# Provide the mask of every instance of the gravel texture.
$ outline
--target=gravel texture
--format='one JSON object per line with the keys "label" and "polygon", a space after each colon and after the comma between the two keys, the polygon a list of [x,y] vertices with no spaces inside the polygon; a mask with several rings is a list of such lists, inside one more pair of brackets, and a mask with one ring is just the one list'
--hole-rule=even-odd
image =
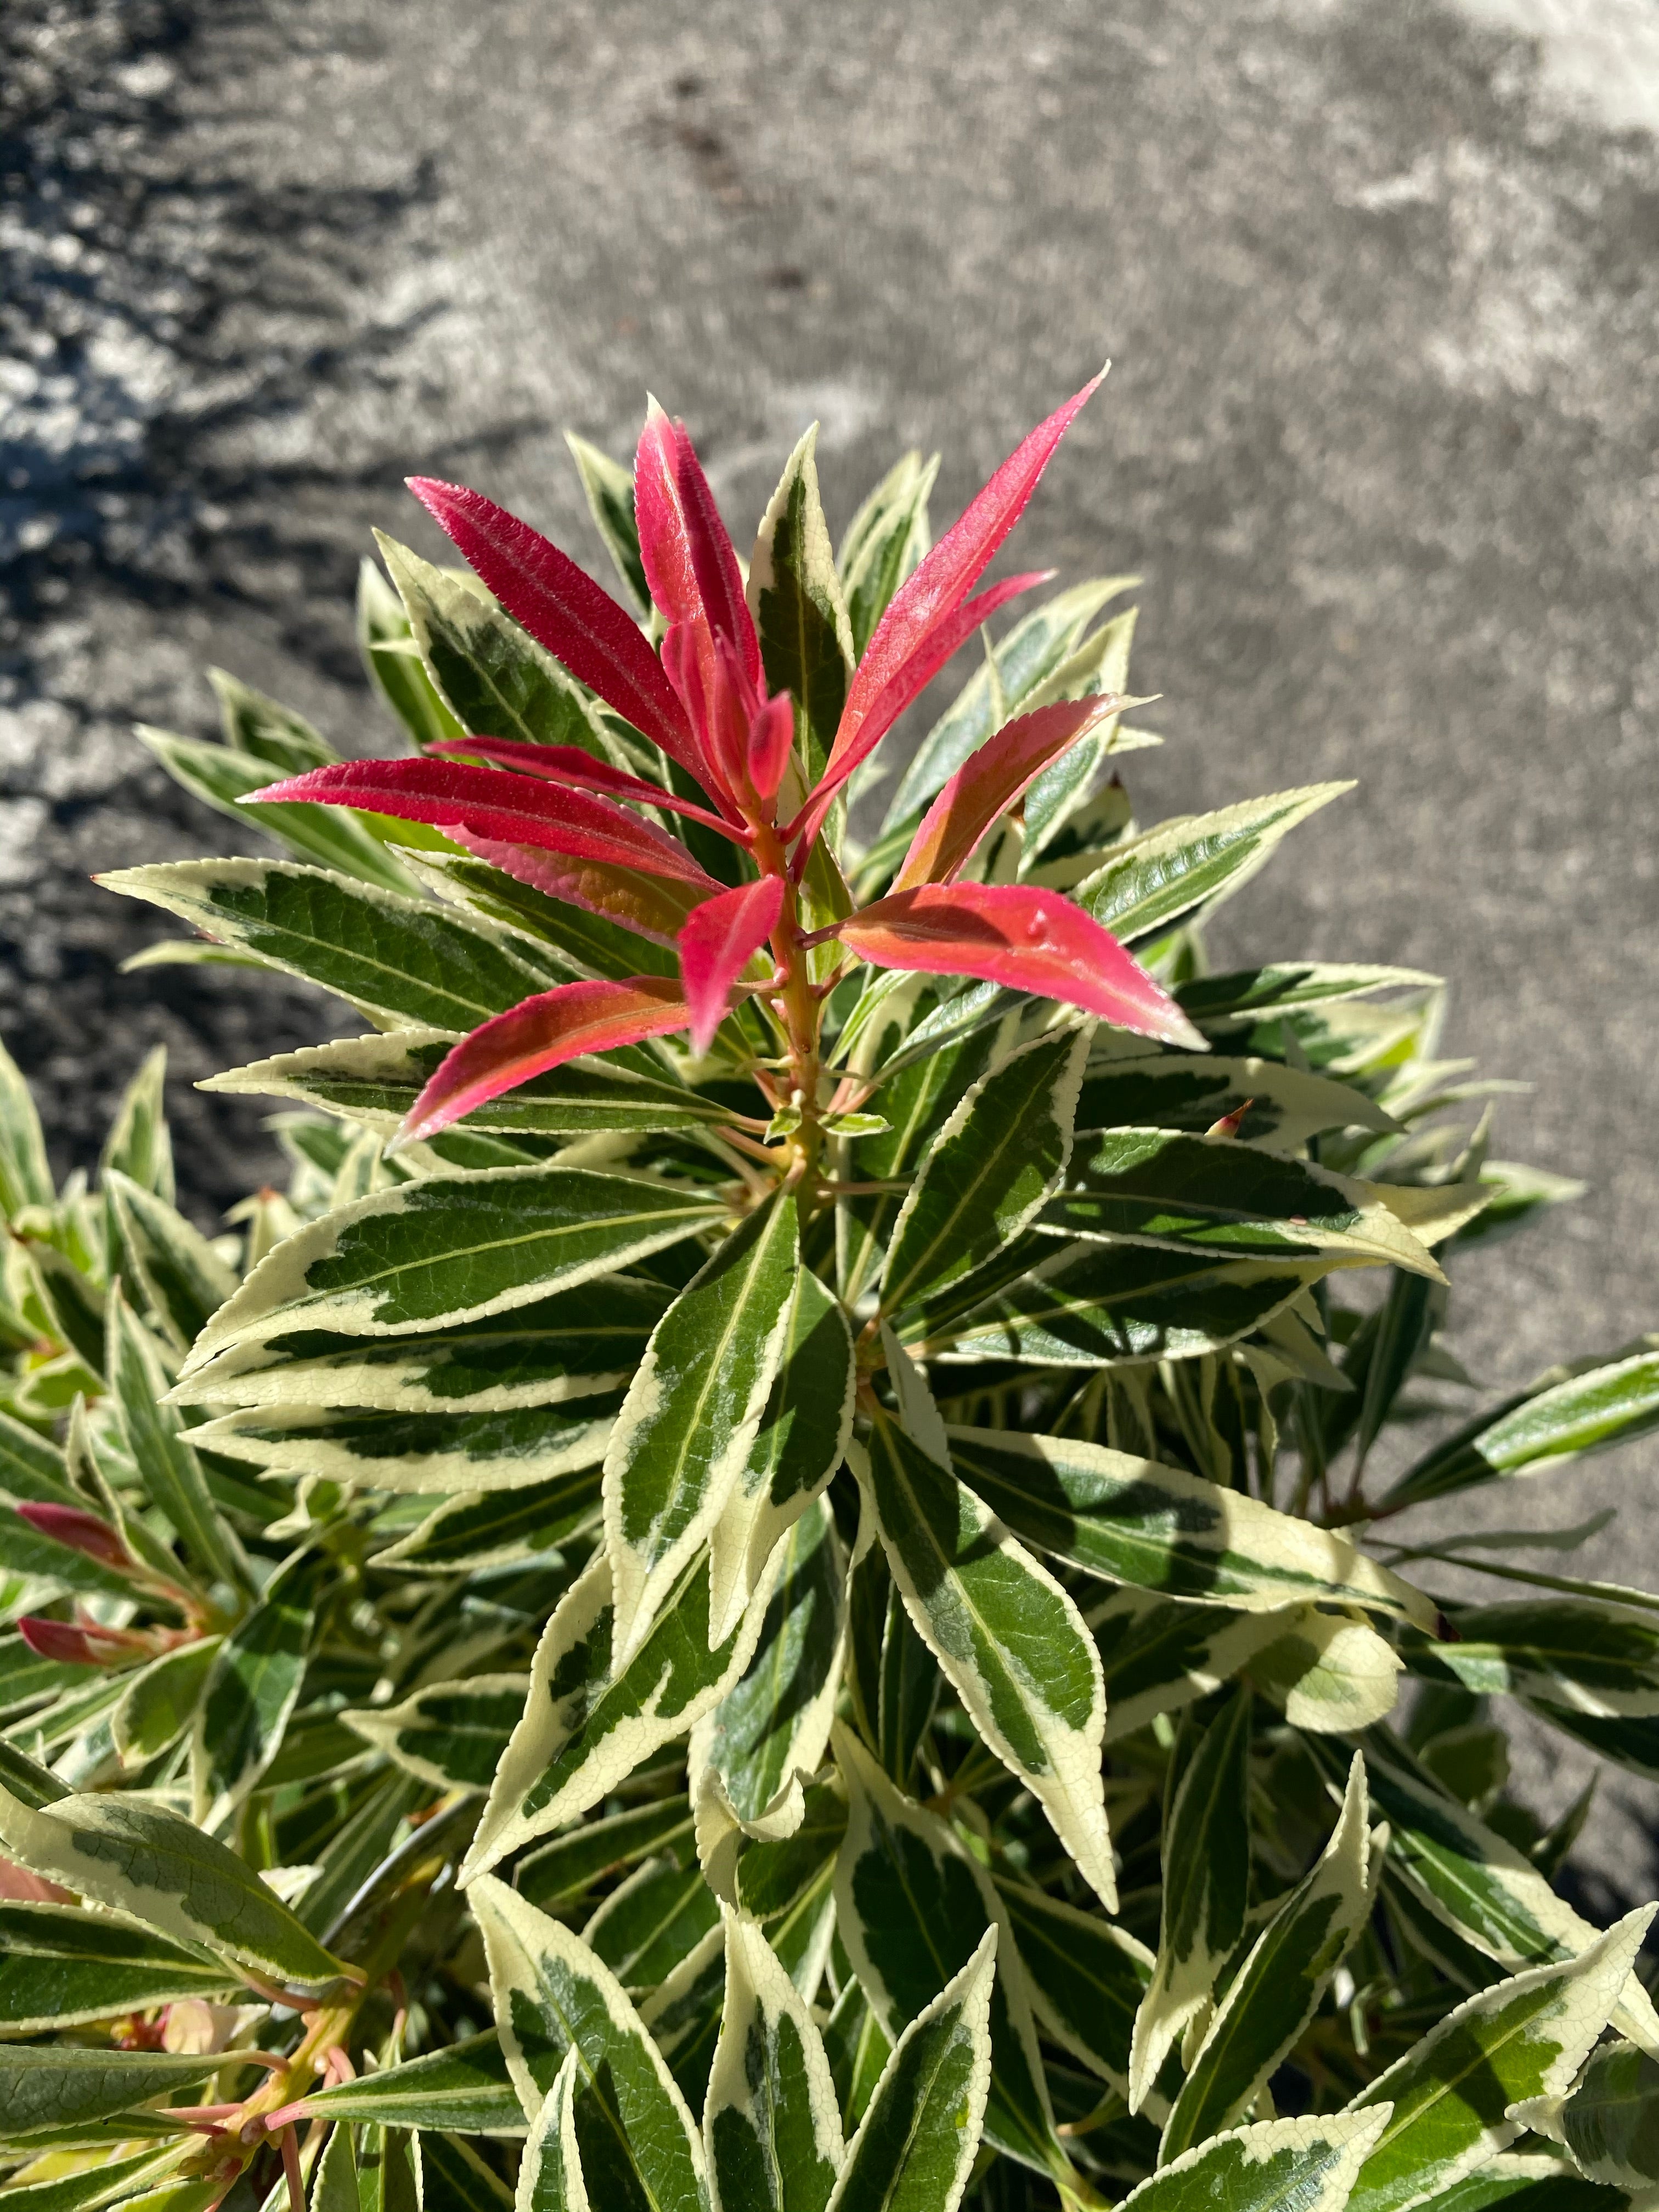
{"label": "gravel texture", "polygon": [[[1306,830],[1214,931],[1216,956],[1299,953],[1402,963],[1456,979],[1446,1048],[1535,1087],[1501,1102],[1497,1151],[1584,1176],[1589,1195],[1544,1229],[1467,1265],[1462,1354],[1493,1386],[1657,1325],[1652,1024],[1659,965],[1655,330],[1659,285],[1659,19],[1650,0],[1470,0],[1467,7],[1169,0],[811,8],[719,0],[8,0],[0,27],[0,1026],[40,1089],[64,1160],[91,1158],[117,1088],[155,1038],[169,1042],[189,1200],[205,1220],[270,1158],[258,1115],[192,1093],[191,1078],[344,1024],[314,994],[185,969],[121,978],[118,963],[163,925],[88,885],[94,869],[213,849],[234,832],[181,799],[131,742],[131,719],[204,730],[210,660],[282,695],[351,747],[383,744],[349,642],[349,590],[372,522],[437,550],[398,480],[416,467],[478,483],[580,550],[592,544],[559,428],[626,449],[647,386],[690,422],[734,524],[757,515],[790,442],[815,416],[832,522],[907,443],[942,447],[945,518],[1022,431],[1110,354],[1113,374],[1063,450],[1021,535],[1020,564],[1144,574],[1135,672],[1170,744],[1132,765],[1143,817],[1340,775],[1360,787]],[[1626,1499],[1619,1531],[1579,1555],[1593,1572],[1659,1571],[1650,1447],[1501,1500],[1543,1524]],[[1609,1813],[1599,1862],[1628,1877],[1643,1838]],[[1560,1801],[1577,1768],[1529,1744],[1528,1779]]]}

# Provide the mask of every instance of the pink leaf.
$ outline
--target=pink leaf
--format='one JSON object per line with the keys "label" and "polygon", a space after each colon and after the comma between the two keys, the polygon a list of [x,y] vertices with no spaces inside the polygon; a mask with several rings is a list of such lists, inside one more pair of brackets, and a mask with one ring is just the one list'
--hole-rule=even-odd
{"label": "pink leaf", "polygon": [[423,749],[428,756],[479,757],[567,787],[586,789],[661,807],[697,821],[738,842],[747,842],[743,834],[712,811],[681,799],[658,785],[626,773],[577,747],[470,736],[438,741]]}
{"label": "pink leaf", "polygon": [[1062,435],[1102,380],[1104,370],[1029,434],[994,473],[963,513],[898,591],[878,625],[849,689],[830,757],[830,769],[857,743],[864,721],[882,695],[938,627],[958,608],[1014,526]]}
{"label": "pink leaf", "polygon": [[769,938],[779,919],[785,889],[782,878],[768,875],[712,897],[698,908],[680,931],[678,941],[686,999],[691,1012],[691,1042],[696,1054],[706,1053],[726,1011],[729,994],[751,957]]}
{"label": "pink leaf", "polygon": [[635,507],[642,560],[653,599],[671,624],[685,623],[709,636],[725,635],[750,682],[758,690],[763,685],[761,655],[753,621],[747,606],[736,554],[684,424],[670,419],[653,399],[639,445],[635,473]]}
{"label": "pink leaf", "polygon": [[602,916],[634,933],[665,946],[673,946],[690,912],[721,888],[710,878],[699,884],[477,835],[463,827],[448,833],[465,850],[550,897]]}
{"label": "pink leaf", "polygon": [[428,1139],[481,1104],[576,1057],[605,1051],[682,1028],[687,1024],[687,1006],[677,981],[640,976],[623,980],[572,982],[531,998],[473,1030],[450,1051],[422,1091],[398,1133],[399,1143]]}
{"label": "pink leaf", "polygon": [[1054,571],[1026,573],[1006,579],[966,602],[937,627],[924,646],[894,678],[864,720],[857,740],[830,764],[805,807],[786,832],[786,842],[793,839],[798,829],[805,831],[804,842],[796,858],[797,869],[802,867],[836,793],[875,748],[899,716],[921,694],[972,633],[1002,605],[1050,577]]}
{"label": "pink leaf", "polygon": [[880,899],[839,925],[833,933],[860,958],[881,968],[976,977],[1079,1006],[1118,1027],[1199,1050],[1204,1042],[1170,998],[1108,932],[1079,908],[1054,891],[1027,885],[959,884],[921,886]]}
{"label": "pink leaf", "polygon": [[23,1642],[39,1656],[55,1662],[107,1668],[129,1663],[135,1651],[149,1655],[155,1645],[142,1635],[107,1627],[90,1621],[75,1625],[42,1617],[23,1616],[15,1624]]}
{"label": "pink leaf", "polygon": [[1117,694],[1107,694],[1052,704],[1012,720],[986,741],[946,782],[923,818],[890,889],[896,893],[927,883],[948,883],[958,873],[994,822],[1016,802],[1044,769],[1097,724],[1121,711],[1125,702]]}
{"label": "pink leaf", "polygon": [[567,556],[530,526],[475,490],[417,477],[408,483],[508,613],[575,677],[693,775],[701,777],[700,758],[683,708],[650,646],[632,617]]}
{"label": "pink leaf", "polygon": [[82,1510],[47,1502],[22,1501],[15,1508],[19,1516],[44,1535],[118,1570],[131,1570],[136,1565],[117,1530],[94,1515]]}
{"label": "pink leaf", "polygon": [[246,795],[250,801],[316,801],[363,807],[449,830],[469,829],[479,835],[702,884],[710,882],[684,846],[611,800],[572,788],[556,789],[525,776],[421,755],[399,760],[336,763]]}

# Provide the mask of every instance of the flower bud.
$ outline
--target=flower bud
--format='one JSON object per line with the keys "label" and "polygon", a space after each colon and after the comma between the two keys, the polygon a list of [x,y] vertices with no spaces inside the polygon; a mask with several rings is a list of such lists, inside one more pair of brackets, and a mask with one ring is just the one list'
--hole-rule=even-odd
{"label": "flower bud", "polygon": [[122,1571],[132,1569],[136,1564],[116,1530],[94,1514],[77,1508],[27,1500],[15,1506],[18,1514],[40,1534]]}

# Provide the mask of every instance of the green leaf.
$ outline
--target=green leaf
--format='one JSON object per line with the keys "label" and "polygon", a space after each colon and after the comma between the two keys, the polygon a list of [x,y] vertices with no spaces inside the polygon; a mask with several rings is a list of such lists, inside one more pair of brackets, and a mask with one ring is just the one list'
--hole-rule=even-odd
{"label": "green leaf", "polygon": [[262,963],[320,985],[387,1026],[412,1023],[459,1034],[571,976],[569,965],[533,942],[428,901],[402,897],[301,863],[225,859],[168,864],[120,871],[98,878],[105,888],[161,907],[221,943],[256,956]]}
{"label": "green leaf", "polygon": [[1011,1055],[979,1080],[949,1116],[927,1149],[895,1225],[881,1283],[882,1306],[890,1313],[942,1291],[1011,1245],[1058,1190],[1071,1154],[1073,1118],[1093,1027],[1086,1024],[1073,1031],[1052,1033]]}
{"label": "green leaf", "polygon": [[[755,1210],[719,1248],[657,1325],[624,1400],[605,1457],[605,1526],[612,1570],[618,1662],[624,1663],[650,1627],[665,1595],[708,1535],[749,1461],[781,1360],[799,1267],[796,1205],[793,1192],[781,1192]],[[748,1601],[742,1581],[714,1592],[711,1638],[724,1644]]]}
{"label": "green leaf", "polygon": [[337,1981],[344,1971],[241,1858],[162,1806],[123,1793],[62,1796],[38,1810],[14,1793],[15,1786],[0,1790],[0,1844],[24,1866],[100,1905],[134,1916],[178,1943],[221,1952],[264,1978],[303,1992],[320,1992]]}
{"label": "green leaf", "polygon": [[1245,2110],[1310,2021],[1329,1980],[1364,1924],[1371,1903],[1370,1846],[1364,1760],[1355,1753],[1338,1822],[1322,1855],[1277,1910],[1233,1979],[1191,2063],[1160,2141],[1159,2162],[1164,2166],[1224,2128]]}
{"label": "green leaf", "polygon": [[345,1725],[365,1741],[382,1749],[403,1768],[440,1790],[487,1790],[507,1743],[523,1713],[529,1677],[523,1674],[480,1674],[463,1680],[426,1684],[398,1705],[345,1711],[341,1717]]}
{"label": "green leaf", "polygon": [[854,637],[819,496],[815,458],[816,423],[799,441],[760,522],[748,575],[747,599],[757,629],[769,690],[792,693],[796,703],[796,744],[809,786],[821,774],[838,725],[854,659]]}
{"label": "green leaf", "polygon": [[[1128,575],[1087,580],[1054,597],[1016,623],[994,647],[995,687],[987,665],[969,675],[952,702],[922,739],[887,811],[886,829],[903,829],[906,844],[914,819],[949,779],[1006,720],[1051,700],[1082,695],[1067,689],[1048,690],[1075,653],[1087,625],[1103,605],[1141,580]],[[1085,688],[1097,690],[1122,688],[1097,682]]]}
{"label": "green leaf", "polygon": [[306,2100],[306,2111],[330,2120],[426,2129],[439,2127],[449,2132],[513,2137],[526,2135],[527,2124],[496,2029],[312,2094]]}
{"label": "green leaf", "polygon": [[1206,915],[1245,884],[1269,858],[1288,831],[1354,786],[1345,781],[1320,784],[1250,800],[1208,814],[1170,819],[1125,845],[1071,893],[1077,903],[1125,944],[1162,932],[1201,908]]}
{"label": "green leaf", "polygon": [[1349,1265],[1388,1262],[1440,1282],[1445,1279],[1431,1254],[1390,1210],[1389,1192],[1231,1139],[1190,1136],[1160,1129],[1115,1128],[1097,1135],[1076,1164],[1069,1187],[1043,1206],[1039,1227],[1044,1234],[1261,1258],[1294,1256],[1309,1249]]}
{"label": "green leaf", "polygon": [[258,758],[282,775],[295,775],[336,761],[341,757],[309,722],[296,713],[218,667],[210,667],[207,672],[219,704],[223,744],[229,750]]}
{"label": "green leaf", "polygon": [[841,542],[836,563],[850,619],[854,659],[860,659],[880,618],[896,591],[928,550],[927,501],[939,468],[938,455],[924,463],[918,452],[906,453],[860,507]]}
{"label": "green leaf", "polygon": [[729,1909],[725,1917],[726,1988],[721,2027],[710,2075],[703,2118],[705,2152],[714,2212],[823,2212],[845,2154],[836,2088],[821,2035],[806,2007],[755,1923]]}
{"label": "green leaf", "polygon": [[283,1562],[267,1584],[259,1601],[237,1623],[219,1645],[196,1717],[191,1763],[198,1824],[216,1832],[251,1790],[276,1753],[300,1694],[323,1586],[335,1571],[324,1557],[301,1551]]}
{"label": "green leaf", "polygon": [[399,1566],[416,1574],[470,1571],[529,1558],[555,1548],[570,1536],[597,1524],[600,1510],[600,1474],[597,1465],[507,1491],[464,1492],[447,1499],[414,1531],[375,1556],[379,1565]]}
{"label": "green leaf", "polygon": [[1551,1472],[1571,1461],[1649,1432],[1659,1424],[1659,1347],[1595,1366],[1513,1399],[1496,1415],[1479,1416],[1408,1469],[1379,1502],[1378,1510],[1392,1511],[1498,1478]]}
{"label": "green leaf", "polygon": [[588,1811],[654,1751],[685,1735],[741,1676],[755,1649],[764,1618],[763,1592],[723,1644],[710,1650],[707,1555],[692,1559],[661,1606],[647,1634],[626,1664],[612,1673],[612,1612],[609,1559],[601,1552],[561,1601],[538,1644],[525,1714],[502,1758],[465,1872],[469,1880],[514,1850]]}
{"label": "green leaf", "polygon": [[63,1905],[0,1901],[0,2035],[45,2034],[191,1998],[228,1999],[238,1994],[236,1978],[222,1964],[173,1943],[123,1917]]}
{"label": "green leaf", "polygon": [[989,1747],[1033,1793],[1085,1877],[1110,1909],[1115,1909],[1115,1882],[1099,1770],[1105,1715],[1098,1656],[1073,1599],[942,1462],[883,1413],[873,1423],[862,1480],[893,1575],[918,1630]]}
{"label": "green leaf", "polygon": [[28,1085],[10,1054],[0,1043],[0,1206],[9,1221],[27,1206],[52,1207],[57,1196],[39,1117]]}
{"label": "green leaf", "polygon": [[112,1714],[111,1729],[115,1748],[125,1766],[138,1766],[168,1748],[190,1727],[221,1645],[218,1638],[203,1638],[162,1655],[129,1677]]}
{"label": "green leaf", "polygon": [[1431,1629],[1437,1617],[1430,1599],[1358,1551],[1348,1539],[1183,1470],[1073,1438],[953,1426],[948,1431],[953,1462],[961,1479],[1024,1541],[1087,1573],[1177,1599],[1272,1613],[1297,1600],[1358,1607]]}
{"label": "green leaf", "polygon": [[258,1408],[220,1417],[191,1432],[203,1448],[252,1462],[267,1471],[365,1483],[395,1492],[488,1492],[543,1485],[556,1477],[596,1464],[605,1453],[621,1395],[613,1393],[562,1407],[529,1407],[500,1413],[385,1413]]}
{"label": "green leaf", "polygon": [[[1576,1960],[1526,1972],[1468,1998],[1364,2089],[1348,2110],[1389,2106],[1392,2114],[1363,2167],[1350,2201],[1351,2212],[1399,2212],[1425,2201],[1511,2144],[1526,2129],[1522,2108],[1532,2100],[1565,2096],[1617,2002],[1654,1907],[1626,1917]],[[1625,2179],[1581,2158],[1580,2162],[1597,2179]]]}
{"label": "green leaf", "polygon": [[927,1357],[960,1362],[1006,1359],[1048,1366],[1092,1366],[1200,1357],[1224,1348],[1265,1325],[1327,1271],[1323,1261],[1280,1267],[1142,1248],[1074,1243],[1049,1254],[1047,1240],[1032,1236],[1018,1279],[964,1310],[965,1299],[950,1295],[917,1308],[904,1322],[905,1337]]}
{"label": "green leaf", "polygon": [[652,603],[640,551],[632,471],[583,438],[567,429],[564,439],[575,463],[596,527],[626,589],[633,610],[642,621],[652,616]]}
{"label": "green leaf", "polygon": [[[1442,1786],[1392,1732],[1380,1726],[1368,1731],[1363,1741],[1368,1777],[1376,1809],[1389,1823],[1391,1866],[1434,1915],[1479,1952],[1511,1971],[1571,1960],[1599,1941],[1599,1932],[1571,1909],[1521,1850],[1496,1833]],[[1631,1976],[1613,2017],[1615,2027],[1659,2051],[1659,2020],[1638,1978]],[[1311,1736],[1304,1742],[1329,1774],[1337,1765],[1334,1748]]]}
{"label": "green leaf", "polygon": [[215,2058],[161,2052],[128,2052],[61,2045],[0,2045],[0,2125],[7,2140],[25,2142],[32,2136],[86,2129],[148,2104],[159,2096],[205,2081],[219,2062]]}
{"label": "green leaf", "polygon": [[1368,2112],[1267,2122],[1232,2130],[1187,2152],[1140,2184],[1123,2200],[1122,2212],[1209,2212],[1209,2207],[1226,2207],[1226,2212],[1343,2212],[1357,2173],[1382,2123],[1381,2115]]}
{"label": "green leaf", "polygon": [[356,611],[358,648],[366,674],[410,737],[421,747],[465,733],[437,692],[420,658],[404,605],[373,560],[365,556],[360,562]]}
{"label": "green leaf", "polygon": [[[401,1126],[420,1092],[455,1042],[452,1031],[404,1027],[389,1033],[344,1039],[275,1056],[208,1079],[198,1087],[210,1091],[289,1098],[390,1136]],[[611,1131],[640,1133],[706,1127],[726,1118],[718,1104],[665,1081],[654,1081],[608,1060],[594,1060],[540,1076],[466,1114],[462,1126],[470,1130],[574,1137]]]}
{"label": "green leaf", "polygon": [[989,2142],[1030,2166],[1065,2179],[1070,2165],[1054,2130],[1029,1998],[1004,1904],[987,1875],[948,1825],[897,1790],[852,1735],[838,1728],[836,1753],[848,1790],[848,1820],[834,1877],[838,1932],[860,1983],[890,2040],[939,1996],[995,1929],[1000,1969],[990,2000],[991,2082],[984,2123]]}
{"label": "green leaf", "polygon": [[687,1865],[694,1855],[692,1812],[687,1797],[677,1796],[582,1825],[519,1861],[515,1876],[517,1888],[532,1904],[560,1909],[585,1894],[599,1880],[629,1867],[655,1851],[662,1850]]}
{"label": "green leaf", "polygon": [[695,2112],[703,2102],[719,2034],[724,1995],[723,1933],[717,1926],[687,1954],[644,2003],[641,2016],[668,2064],[671,2074],[690,2108]]}
{"label": "green leaf", "polygon": [[[1082,1911],[999,1869],[993,1875],[1023,1963],[1031,2008],[1043,2033],[1123,2094],[1127,2090],[1133,2025],[1154,1957],[1133,1936],[1097,1912]],[[1155,2094],[1146,2100],[1161,2118],[1167,2108]]]}
{"label": "green leaf", "polygon": [[757,1821],[797,1775],[810,1777],[821,1764],[840,1680],[845,1626],[843,1606],[846,1567],[829,1504],[821,1498],[795,1522],[785,1539],[755,1652],[744,1674],[693,1730],[690,1757],[692,1774],[716,1774],[738,1820]]}
{"label": "green leaf", "polygon": [[123,1268],[161,1332],[179,1352],[185,1351],[215,1310],[236,1291],[239,1278],[195,1228],[165,1200],[132,1181],[112,1166],[106,1166],[102,1180],[119,1239]]}
{"label": "green leaf", "polygon": [[830,2201],[830,2212],[955,2212],[977,2153],[991,2071],[991,2000],[996,1960],[995,1937],[988,1929],[969,1961],[904,2030],[881,2075]]}
{"label": "green leaf", "polygon": [[166,2180],[177,2170],[185,2149],[176,2137],[159,2149],[151,2145],[135,2156],[112,2155],[100,2150],[94,2162],[57,2178],[30,2183],[10,2180],[8,2185],[8,2212],[100,2212],[115,2203],[128,2203],[149,2186]]}
{"label": "green leaf", "polygon": [[137,736],[178,785],[216,811],[289,848],[300,857],[395,894],[407,894],[412,887],[410,873],[349,809],[305,803],[280,802],[243,805],[247,794],[268,787],[276,779],[271,763],[218,744],[202,743],[142,723],[136,727]]}
{"label": "green leaf", "polygon": [[1659,2179],[1659,2062],[1630,2043],[1620,2041],[1595,2050],[1560,2115],[1561,2134],[1577,2166],[1594,2180],[1638,2191],[1650,2190]]}
{"label": "green leaf", "polygon": [[192,1381],[212,1362],[215,1375],[262,1363],[270,1341],[297,1331],[326,1330],[353,1337],[411,1335],[515,1310],[665,1249],[722,1219],[724,1202],[710,1194],[660,1181],[555,1166],[501,1170],[433,1178],[368,1194],[308,1224],[274,1248],[208,1326],[182,1370]]}
{"label": "green leaf", "polygon": [[195,1449],[174,1408],[161,1402],[168,1383],[151,1339],[128,1307],[118,1285],[112,1285],[107,1310],[106,1369],[127,1449],[137,1467],[142,1490],[172,1526],[188,1555],[197,1565],[246,1594],[253,1589],[251,1571],[241,1544],[215,1504]]}
{"label": "green leaf", "polygon": [[31,1500],[83,1507],[85,1501],[68,1481],[64,1455],[55,1443],[5,1413],[0,1413],[0,1495],[13,1500]]}
{"label": "green leaf", "polygon": [[939,1686],[939,1673],[933,1655],[914,1627],[902,1595],[888,1576],[886,1619],[882,1630],[875,1722],[875,1743],[884,1770],[902,1789],[908,1790],[916,1759],[933,1712]]}
{"label": "green leaf", "polygon": [[175,1196],[173,1158],[165,1108],[166,1046],[158,1044],[147,1055],[124,1094],[101,1151],[100,1170],[101,1183],[113,1169],[142,1188],[171,1205]]}
{"label": "green leaf", "polygon": [[1171,1761],[1162,1846],[1163,1890],[1158,1951],[1153,1976],[1137,2012],[1129,2071],[1128,2100],[1132,2111],[1141,2109],[1172,2045],[1210,2010],[1218,1975],[1245,1931],[1250,1874],[1249,1796],[1251,1703],[1248,1688],[1234,1692],[1201,1733],[1185,1723]]}
{"label": "green leaf", "polygon": [[720,1923],[719,1904],[695,1862],[682,1865],[671,1855],[642,1864],[608,1896],[582,1928],[582,1939],[630,1993],[641,2002]]}
{"label": "green leaf", "polygon": [[855,1376],[851,1334],[844,1311],[815,1274],[803,1265],[798,1271],[772,1388],[747,1458],[709,1536],[717,1612],[739,1601],[748,1603],[778,1542],[817,1498],[841,1463],[851,1433]]}
{"label": "green leaf", "polygon": [[1443,979],[1422,971],[1386,966],[1300,962],[1270,963],[1259,967],[1199,976],[1178,985],[1174,994],[1183,1010],[1198,1026],[1224,1030],[1235,1023],[1254,1023],[1300,1006],[1320,1006],[1382,990],[1413,988],[1433,990],[1443,987]]}
{"label": "green leaf", "polygon": [[[596,2204],[623,2207],[640,2202],[665,2212],[705,2212],[708,2203],[700,2137],[663,2057],[616,1978],[580,1939],[489,1875],[474,1881],[468,1899],[483,1935],[504,2051],[526,2114],[540,2115],[567,2054],[574,2052],[572,2107],[580,2160]],[[526,2160],[532,2172],[543,2129],[538,2118]]]}
{"label": "green leaf", "polygon": [[[126,1575],[39,1531],[4,1504],[0,1504],[0,1569],[9,1574],[56,1583],[66,1589],[130,1600],[132,1587]],[[76,1499],[76,1505],[84,1511],[84,1501]]]}
{"label": "green leaf", "polygon": [[604,760],[612,757],[602,720],[593,702],[558,662],[504,612],[483,586],[470,574],[436,568],[381,532],[375,532],[379,550],[409,615],[412,638],[441,696],[467,733],[545,744],[575,745]]}

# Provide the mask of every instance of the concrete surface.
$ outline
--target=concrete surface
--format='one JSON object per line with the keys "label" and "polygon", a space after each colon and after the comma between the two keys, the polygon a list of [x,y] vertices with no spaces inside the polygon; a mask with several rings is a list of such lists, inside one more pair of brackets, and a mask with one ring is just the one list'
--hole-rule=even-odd
{"label": "concrete surface", "polygon": [[[337,1016],[307,994],[185,971],[122,981],[114,965],[161,925],[86,885],[92,868],[212,849],[219,825],[178,799],[124,734],[133,716],[198,731],[210,715],[198,665],[213,659],[303,707],[347,745],[381,743],[349,643],[349,579],[373,521],[435,550],[398,480],[416,467],[479,483],[599,562],[557,432],[565,422],[624,451],[648,386],[690,422],[735,526],[748,528],[793,438],[815,415],[832,522],[907,443],[943,447],[942,520],[1020,433],[1110,353],[1114,374],[1063,451],[1022,533],[1021,564],[1145,573],[1136,683],[1160,692],[1168,750],[1133,764],[1143,817],[1337,775],[1362,779],[1228,914],[1214,951],[1401,961],[1457,979],[1447,1048],[1537,1087],[1503,1104],[1498,1150],[1586,1177],[1590,1195],[1531,1238],[1465,1267],[1460,1348],[1494,1385],[1656,1325],[1653,1018],[1659,960],[1654,565],[1659,9],[1651,0],[1485,0],[1378,8],[1362,0],[1026,0],[1026,5],[638,0],[10,1],[1,15],[0,540],[10,592],[0,716],[0,1025],[40,1087],[66,1158],[92,1156],[114,1090],[155,1036],[172,1044],[191,1200],[204,1214],[240,1191],[261,1158],[257,1117],[194,1096],[187,1078],[318,1034]],[[1583,1555],[1595,1571],[1659,1565],[1650,1446],[1502,1502],[1552,1523],[1622,1499],[1621,1540]]]}

